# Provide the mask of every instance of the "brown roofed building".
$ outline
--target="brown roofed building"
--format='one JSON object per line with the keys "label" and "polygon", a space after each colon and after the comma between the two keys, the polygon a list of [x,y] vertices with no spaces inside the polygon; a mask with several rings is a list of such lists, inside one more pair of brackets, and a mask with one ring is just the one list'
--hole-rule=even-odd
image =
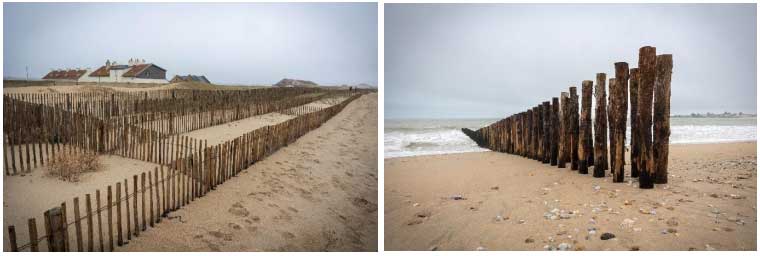
{"label": "brown roofed building", "polygon": [[202,76],[191,75],[183,76],[175,75],[170,81],[171,83],[184,82],[195,82],[206,83],[210,84],[211,83],[205,76],[201,75]]}
{"label": "brown roofed building", "polygon": [[157,84],[167,83],[166,76],[166,70],[154,64],[130,59],[129,65],[119,65],[109,60],[102,66],[92,71],[88,70],[76,70],[76,72],[64,71],[54,71],[42,78],[45,80],[75,81],[78,82],[91,82],[98,83],[102,82],[117,83],[159,83]]}
{"label": "brown roofed building", "polygon": [[110,76],[110,71],[109,73],[110,68],[106,66],[102,66],[88,75],[91,77],[106,77]]}
{"label": "brown roofed building", "polygon": [[43,77],[43,79],[47,80],[70,81],[76,81],[80,79],[81,77],[87,73],[87,70],[81,69],[71,69],[69,70],[54,70],[50,72]]}

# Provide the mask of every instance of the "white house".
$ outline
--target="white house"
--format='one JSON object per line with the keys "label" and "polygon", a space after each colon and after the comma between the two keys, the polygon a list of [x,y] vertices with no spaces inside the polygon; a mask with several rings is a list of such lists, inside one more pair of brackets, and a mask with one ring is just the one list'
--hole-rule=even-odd
{"label": "white house", "polygon": [[45,76],[43,80],[65,81],[76,82],[97,82],[120,83],[154,83],[158,84],[169,83],[166,79],[166,70],[152,63],[146,63],[143,61],[130,59],[127,65],[120,65],[115,62],[106,61],[105,65],[93,70],[86,69],[66,70],[56,70],[52,71]]}

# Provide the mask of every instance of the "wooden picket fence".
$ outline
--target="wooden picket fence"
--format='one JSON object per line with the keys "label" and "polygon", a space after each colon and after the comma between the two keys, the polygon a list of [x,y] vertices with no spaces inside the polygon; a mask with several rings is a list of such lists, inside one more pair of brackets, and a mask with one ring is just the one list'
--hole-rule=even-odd
{"label": "wooden picket fence", "polygon": [[[593,166],[593,176],[599,178],[606,176],[605,171],[611,168],[613,182],[624,182],[626,126],[630,97],[631,135],[631,177],[639,178],[639,188],[653,188],[655,183],[660,184],[667,183],[668,151],[670,128],[669,124],[672,59],[672,54],[657,55],[654,47],[646,46],[639,49],[639,67],[630,69],[626,62],[615,62],[615,78],[609,79],[609,102],[605,91],[606,73],[596,74],[596,88],[591,80],[582,81],[581,106],[576,87],[572,86],[565,92],[526,111],[508,117],[475,131],[463,127],[462,131],[480,146],[494,151],[520,155],[564,169],[569,161],[571,169],[588,175],[588,167]],[[591,118],[592,94],[597,98],[594,125]],[[607,147],[609,138],[609,152]]]}
{"label": "wooden picket fence", "polygon": [[[166,161],[158,160],[161,166],[132,177],[130,190],[129,178],[106,187],[106,201],[101,201],[101,190],[95,190],[94,208],[92,194],[85,194],[84,199],[85,211],[81,212],[79,196],[73,199],[73,218],[65,202],[43,213],[43,234],[39,235],[36,218],[28,218],[26,238],[29,242],[19,245],[17,231],[14,224],[8,226],[8,239],[11,251],[39,251],[41,247],[46,247],[48,251],[114,251],[115,245],[119,246],[154,227],[165,218],[173,218],[169,214],[214,190],[224,182],[234,177],[240,172],[321,125],[339,112],[349,103],[362,95],[362,92],[352,92],[347,99],[338,104],[329,107],[307,112],[281,123],[258,128],[236,138],[217,145],[209,146],[207,141],[195,140],[182,136],[173,136],[171,143],[178,143],[172,159],[167,156]],[[151,161],[162,158],[151,158],[150,149],[146,147],[132,152],[130,156]],[[129,152],[122,147],[117,152]],[[144,141],[152,142],[154,138],[149,138]]]}
{"label": "wooden picket fence", "polygon": [[[352,93],[345,90],[323,90],[307,88],[280,88],[231,91],[195,91],[181,90],[129,93],[32,94],[12,94],[4,95],[3,135],[5,176],[28,172],[49,163],[56,155],[80,152],[99,153],[111,153],[142,160],[149,158],[151,162],[167,163],[166,145],[175,145],[175,135],[276,111],[297,115],[316,109],[304,105],[315,101],[337,97],[345,97]],[[149,151],[141,151],[140,146],[149,149]]]}
{"label": "wooden picket fence", "polygon": [[11,98],[38,104],[46,105],[103,119],[129,115],[155,113],[176,113],[191,113],[225,109],[231,109],[245,105],[265,103],[270,105],[274,102],[285,100],[292,101],[300,96],[317,94],[347,92],[343,90],[326,90],[318,88],[263,88],[259,89],[239,90],[194,90],[178,89],[132,92],[111,92],[103,91],[72,93],[12,93],[4,95]]}

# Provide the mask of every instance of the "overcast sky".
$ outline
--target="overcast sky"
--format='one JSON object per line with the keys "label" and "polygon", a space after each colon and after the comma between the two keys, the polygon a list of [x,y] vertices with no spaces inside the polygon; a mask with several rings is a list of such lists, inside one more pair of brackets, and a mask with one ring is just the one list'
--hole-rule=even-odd
{"label": "overcast sky", "polygon": [[192,74],[205,75],[214,83],[272,84],[284,77],[311,80],[321,84],[366,83],[377,85],[377,3],[260,3],[188,4],[182,3],[160,4],[138,3],[3,3],[3,77],[25,77],[25,66],[31,66],[31,77],[39,78],[54,68],[100,67],[108,58],[126,64],[131,57],[138,57],[166,69],[168,79],[177,74]]}
{"label": "overcast sky", "polygon": [[595,73],[605,72],[609,78],[614,77],[614,62],[628,62],[631,68],[638,66],[638,49],[649,44],[657,48],[657,54],[671,53],[673,60],[671,114],[685,114],[695,112],[735,112],[756,113],[756,82],[756,4],[670,5],[636,4],[593,5],[461,4],[385,4],[385,118],[437,118],[504,117],[521,111],[558,96],[570,86],[580,86],[582,80],[595,80]]}

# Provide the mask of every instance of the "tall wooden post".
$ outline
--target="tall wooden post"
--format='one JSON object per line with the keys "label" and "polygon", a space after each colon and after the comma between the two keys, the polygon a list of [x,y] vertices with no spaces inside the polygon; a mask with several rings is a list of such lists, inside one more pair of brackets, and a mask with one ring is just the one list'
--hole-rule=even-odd
{"label": "tall wooden post", "polygon": [[612,166],[612,182],[623,182],[625,175],[625,135],[628,112],[628,63],[624,62],[617,62],[615,65],[615,96],[617,99],[617,105],[615,109],[615,165]]}
{"label": "tall wooden post", "polygon": [[607,112],[606,79],[606,73],[596,73],[596,79],[595,94],[596,102],[594,132],[594,171],[593,176],[599,178],[605,176],[605,172],[608,168],[607,132]]}
{"label": "tall wooden post", "polygon": [[578,151],[579,145],[579,116],[578,111],[579,103],[578,105],[579,98],[577,92],[577,87],[572,86],[569,88],[570,92],[569,110],[570,126],[570,154],[571,170],[578,170],[579,158]]}
{"label": "tall wooden post", "polygon": [[551,153],[550,158],[550,166],[556,166],[558,162],[559,136],[559,98],[553,96],[551,106],[550,129],[550,149]]}
{"label": "tall wooden post", "polygon": [[533,158],[534,154],[534,119],[533,121],[534,116],[534,112],[532,109],[528,109],[527,112],[527,124],[528,152],[527,157],[529,158]]}
{"label": "tall wooden post", "polygon": [[543,123],[543,148],[544,156],[542,160],[542,163],[546,164],[550,163],[551,154],[550,145],[551,136],[550,127],[550,121],[551,115],[550,104],[549,100],[542,103]]}
{"label": "tall wooden post", "polygon": [[568,151],[569,149],[569,132],[570,128],[568,124],[569,120],[568,115],[568,107],[569,93],[565,92],[562,92],[560,97],[559,118],[559,130],[560,128],[559,144],[558,168],[565,168],[569,155]]}
{"label": "tall wooden post", "polygon": [[631,177],[635,178],[639,176],[640,152],[640,143],[638,137],[639,124],[638,109],[638,87],[639,72],[638,68],[632,68],[630,71],[629,93],[630,97],[630,103],[631,135],[631,149],[630,153],[631,165]]}
{"label": "tall wooden post", "polygon": [[542,149],[543,141],[543,110],[541,105],[537,105],[534,109],[536,123],[535,121],[535,126],[536,140],[535,138],[536,146],[536,155],[534,159],[538,161],[541,161],[543,157],[543,147]]}
{"label": "tall wooden post", "polygon": [[592,148],[590,143],[591,135],[591,107],[592,81],[588,80],[582,81],[582,100],[580,120],[579,149],[579,172],[582,174],[588,174],[588,164],[590,155]]}
{"label": "tall wooden post", "polygon": [[654,179],[654,183],[660,184],[664,184],[668,182],[668,164],[669,146],[670,126],[669,122],[670,110],[672,63],[672,54],[664,54],[656,57],[656,77],[654,85],[654,106],[653,119],[654,123],[653,132]]}
{"label": "tall wooden post", "polygon": [[638,92],[638,98],[639,134],[638,138],[640,145],[639,188],[654,188],[653,146],[652,143],[652,115],[648,114],[652,112],[653,94],[656,72],[656,48],[650,46],[646,46],[639,49],[639,62],[638,67],[639,71]]}
{"label": "tall wooden post", "polygon": [[627,116],[628,86],[629,71],[627,62],[617,62],[615,65],[616,76],[615,85],[615,90],[611,92],[616,99],[616,106],[613,108],[615,112],[615,149],[615,162],[613,166],[613,182],[624,182],[624,167],[625,161],[624,157]]}
{"label": "tall wooden post", "polygon": [[617,103],[618,98],[615,98],[615,93],[614,88],[616,88],[616,79],[613,77],[608,80],[610,95],[608,99],[608,112],[607,110],[608,118],[608,128],[609,150],[609,165],[612,173],[614,177],[614,171],[616,152],[616,130],[615,132],[617,122],[616,120],[617,116],[615,113],[615,107],[620,103]]}

